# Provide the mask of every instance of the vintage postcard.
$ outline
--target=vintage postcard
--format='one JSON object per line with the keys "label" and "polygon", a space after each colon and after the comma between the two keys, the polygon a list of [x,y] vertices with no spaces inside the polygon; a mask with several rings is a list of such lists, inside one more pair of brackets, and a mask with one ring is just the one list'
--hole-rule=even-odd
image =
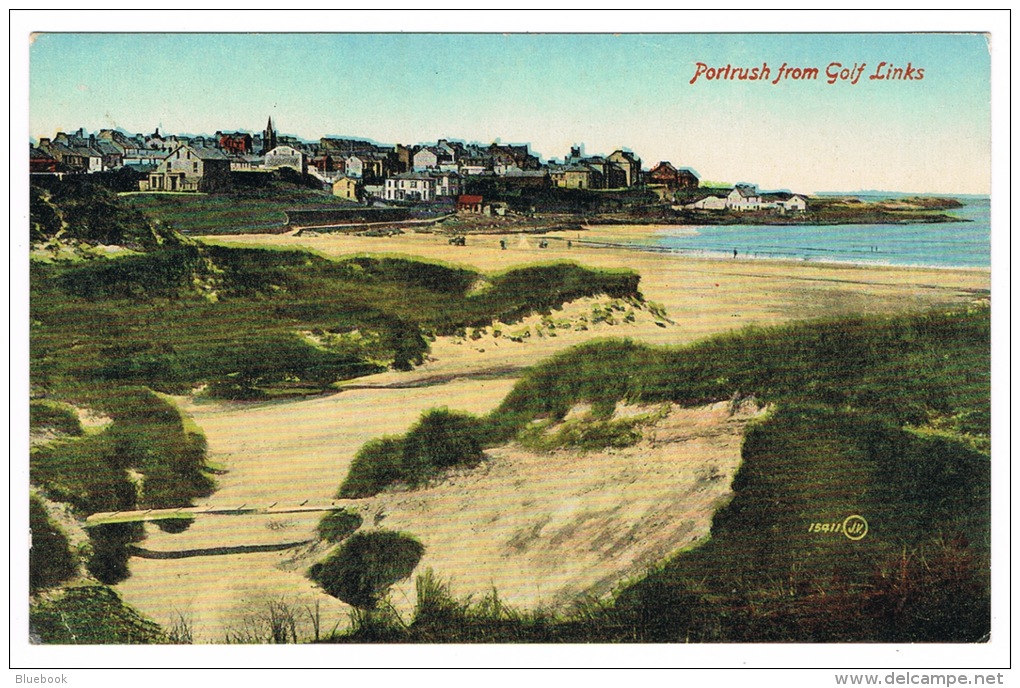
{"label": "vintage postcard", "polygon": [[924,647],[931,664],[944,646],[978,651],[993,641],[993,605],[1009,593],[992,574],[992,474],[1006,458],[992,453],[992,34],[987,31],[803,32],[424,32],[210,33],[49,29],[41,20],[28,40],[29,159],[11,175],[28,180],[24,251],[11,259],[27,264],[26,430],[22,483],[12,486],[31,532],[22,627],[11,629],[31,647],[90,645],[449,644],[606,646],[699,644],[722,667],[721,648],[770,644],[793,665],[792,646]]}

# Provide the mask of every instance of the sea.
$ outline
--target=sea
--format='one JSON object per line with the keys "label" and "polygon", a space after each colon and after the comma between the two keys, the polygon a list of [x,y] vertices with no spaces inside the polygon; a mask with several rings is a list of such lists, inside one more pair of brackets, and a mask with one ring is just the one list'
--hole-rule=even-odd
{"label": "sea", "polygon": [[[829,225],[727,225],[667,226],[656,232],[642,247],[660,252],[712,257],[730,257],[747,258],[953,268],[991,268],[990,198],[986,196],[955,196],[964,206],[945,213],[960,218],[960,222],[913,224]],[[865,200],[879,200],[897,196],[893,194],[851,194]]]}

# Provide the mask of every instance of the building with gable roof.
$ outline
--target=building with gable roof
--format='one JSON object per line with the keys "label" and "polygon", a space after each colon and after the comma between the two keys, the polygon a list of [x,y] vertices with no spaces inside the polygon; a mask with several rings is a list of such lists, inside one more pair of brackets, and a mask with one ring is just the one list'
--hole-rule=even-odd
{"label": "building with gable roof", "polygon": [[280,145],[267,152],[264,157],[263,168],[271,170],[277,169],[285,167],[293,169],[302,174],[307,173],[307,158],[302,152],[290,146],[284,145]]}
{"label": "building with gable roof", "polygon": [[139,188],[143,191],[168,191],[213,193],[227,191],[232,187],[230,172],[230,161],[221,151],[187,145],[178,145],[146,179],[139,182]]}

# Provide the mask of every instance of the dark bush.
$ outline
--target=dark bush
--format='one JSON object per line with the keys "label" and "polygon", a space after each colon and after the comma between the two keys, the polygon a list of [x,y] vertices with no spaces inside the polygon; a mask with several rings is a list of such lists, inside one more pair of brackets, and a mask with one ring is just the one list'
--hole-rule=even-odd
{"label": "dark bush", "polygon": [[319,522],[318,531],[320,538],[332,543],[339,542],[354,533],[363,523],[362,517],[355,512],[348,509],[339,509],[327,513]]}
{"label": "dark bush", "polygon": [[77,569],[77,561],[75,555],[71,552],[68,539],[59,528],[48,516],[41,501],[34,496],[30,497],[30,513],[31,547],[29,555],[29,578],[30,592],[34,594],[39,591],[59,584],[74,576]]}
{"label": "dark bush", "polygon": [[309,571],[309,576],[329,594],[353,606],[364,609],[371,609],[375,607],[390,585],[410,576],[424,552],[424,547],[416,540],[406,535],[388,531],[374,531],[369,533],[357,533],[352,536],[324,561],[313,565]]}
{"label": "dark bush", "polygon": [[404,479],[403,462],[403,438],[391,437],[383,437],[368,442],[359,449],[352,463],[347,476],[339,490],[336,497],[354,499],[366,497],[376,494],[387,486]]}
{"label": "dark bush", "polygon": [[114,523],[92,527],[89,532],[93,552],[86,564],[88,571],[100,582],[111,585],[121,582],[129,577],[128,562],[130,556],[129,545],[144,538],[144,530],[141,523]]}
{"label": "dark bush", "polygon": [[469,414],[449,411],[445,407],[424,412],[420,419],[408,432],[404,439],[403,452],[403,463],[406,474],[413,481],[424,480],[438,469],[461,465],[472,465],[481,461],[484,456],[482,449],[481,424],[477,418]]}

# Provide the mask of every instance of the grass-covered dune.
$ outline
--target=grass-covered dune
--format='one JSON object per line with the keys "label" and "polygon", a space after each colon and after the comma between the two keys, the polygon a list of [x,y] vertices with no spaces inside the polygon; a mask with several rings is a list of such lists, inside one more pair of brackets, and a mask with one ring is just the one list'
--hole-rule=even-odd
{"label": "grass-covered dune", "polygon": [[[333,261],[305,251],[225,247],[200,244],[155,221],[104,188],[77,182],[32,190],[32,261],[30,267],[30,368],[33,447],[29,479],[48,499],[68,503],[79,517],[99,511],[185,506],[214,489],[214,482],[205,461],[205,438],[159,393],[184,394],[200,388],[210,397],[251,400],[323,392],[339,381],[392,368],[408,369],[422,362],[432,337],[552,309],[570,300],[600,294],[639,299],[638,276],[631,272],[592,271],[570,263],[535,266],[489,275],[454,267],[399,258],[352,257]],[[85,554],[87,571],[104,583],[126,577],[126,545],[142,536],[140,526],[125,524],[91,529],[92,551]],[[79,413],[107,418],[103,427],[84,428]],[[54,577],[40,574],[41,585],[49,585]]]}
{"label": "grass-covered dune", "polygon": [[[620,589],[613,599],[564,617],[493,614],[447,599],[455,617],[398,633],[403,640],[454,641],[977,641],[989,630],[990,434],[990,317],[987,309],[888,317],[862,317],[739,331],[679,349],[658,349],[623,341],[594,342],[572,349],[530,369],[499,408],[484,418],[457,417],[464,438],[443,437],[446,446],[491,446],[530,434],[536,425],[562,419],[574,405],[584,402],[608,418],[617,402],[695,405],[753,395],[773,410],[747,432],[731,503],[716,515],[710,540]],[[410,440],[443,416],[430,411],[407,437],[390,438],[366,445],[344,486],[349,490],[371,476],[371,455],[383,456],[385,466],[414,465]],[[855,541],[842,530],[843,521],[854,514],[868,521],[867,535]],[[405,482],[419,482],[421,473],[409,472]],[[475,452],[464,452],[468,464],[479,461]]]}
{"label": "grass-covered dune", "polygon": [[[525,267],[492,276],[454,267],[399,258],[358,257],[330,260],[305,251],[202,245],[151,219],[103,188],[76,183],[51,190],[33,187],[31,290],[31,371],[33,388],[48,391],[66,385],[140,385],[175,394],[205,384],[212,395],[230,398],[264,398],[274,395],[322,391],[334,382],[383,370],[388,366],[406,370],[424,359],[428,337],[548,310],[573,299],[600,294],[638,298],[638,276],[632,272],[594,271],[569,263]],[[87,249],[100,245],[130,249],[107,258]]]}
{"label": "grass-covered dune", "polygon": [[333,262],[306,252],[183,245],[169,249],[118,258],[66,264],[32,265],[32,383],[45,388],[68,380],[145,385],[165,392],[181,392],[205,383],[212,394],[235,398],[258,398],[273,394],[324,390],[332,383],[393,367],[404,370],[421,361],[429,346],[425,338],[502,320],[511,322],[530,313],[548,310],[573,299],[600,294],[637,298],[638,277],[633,273],[598,272],[567,263],[523,268],[491,276],[455,268],[395,258],[352,258]]}

